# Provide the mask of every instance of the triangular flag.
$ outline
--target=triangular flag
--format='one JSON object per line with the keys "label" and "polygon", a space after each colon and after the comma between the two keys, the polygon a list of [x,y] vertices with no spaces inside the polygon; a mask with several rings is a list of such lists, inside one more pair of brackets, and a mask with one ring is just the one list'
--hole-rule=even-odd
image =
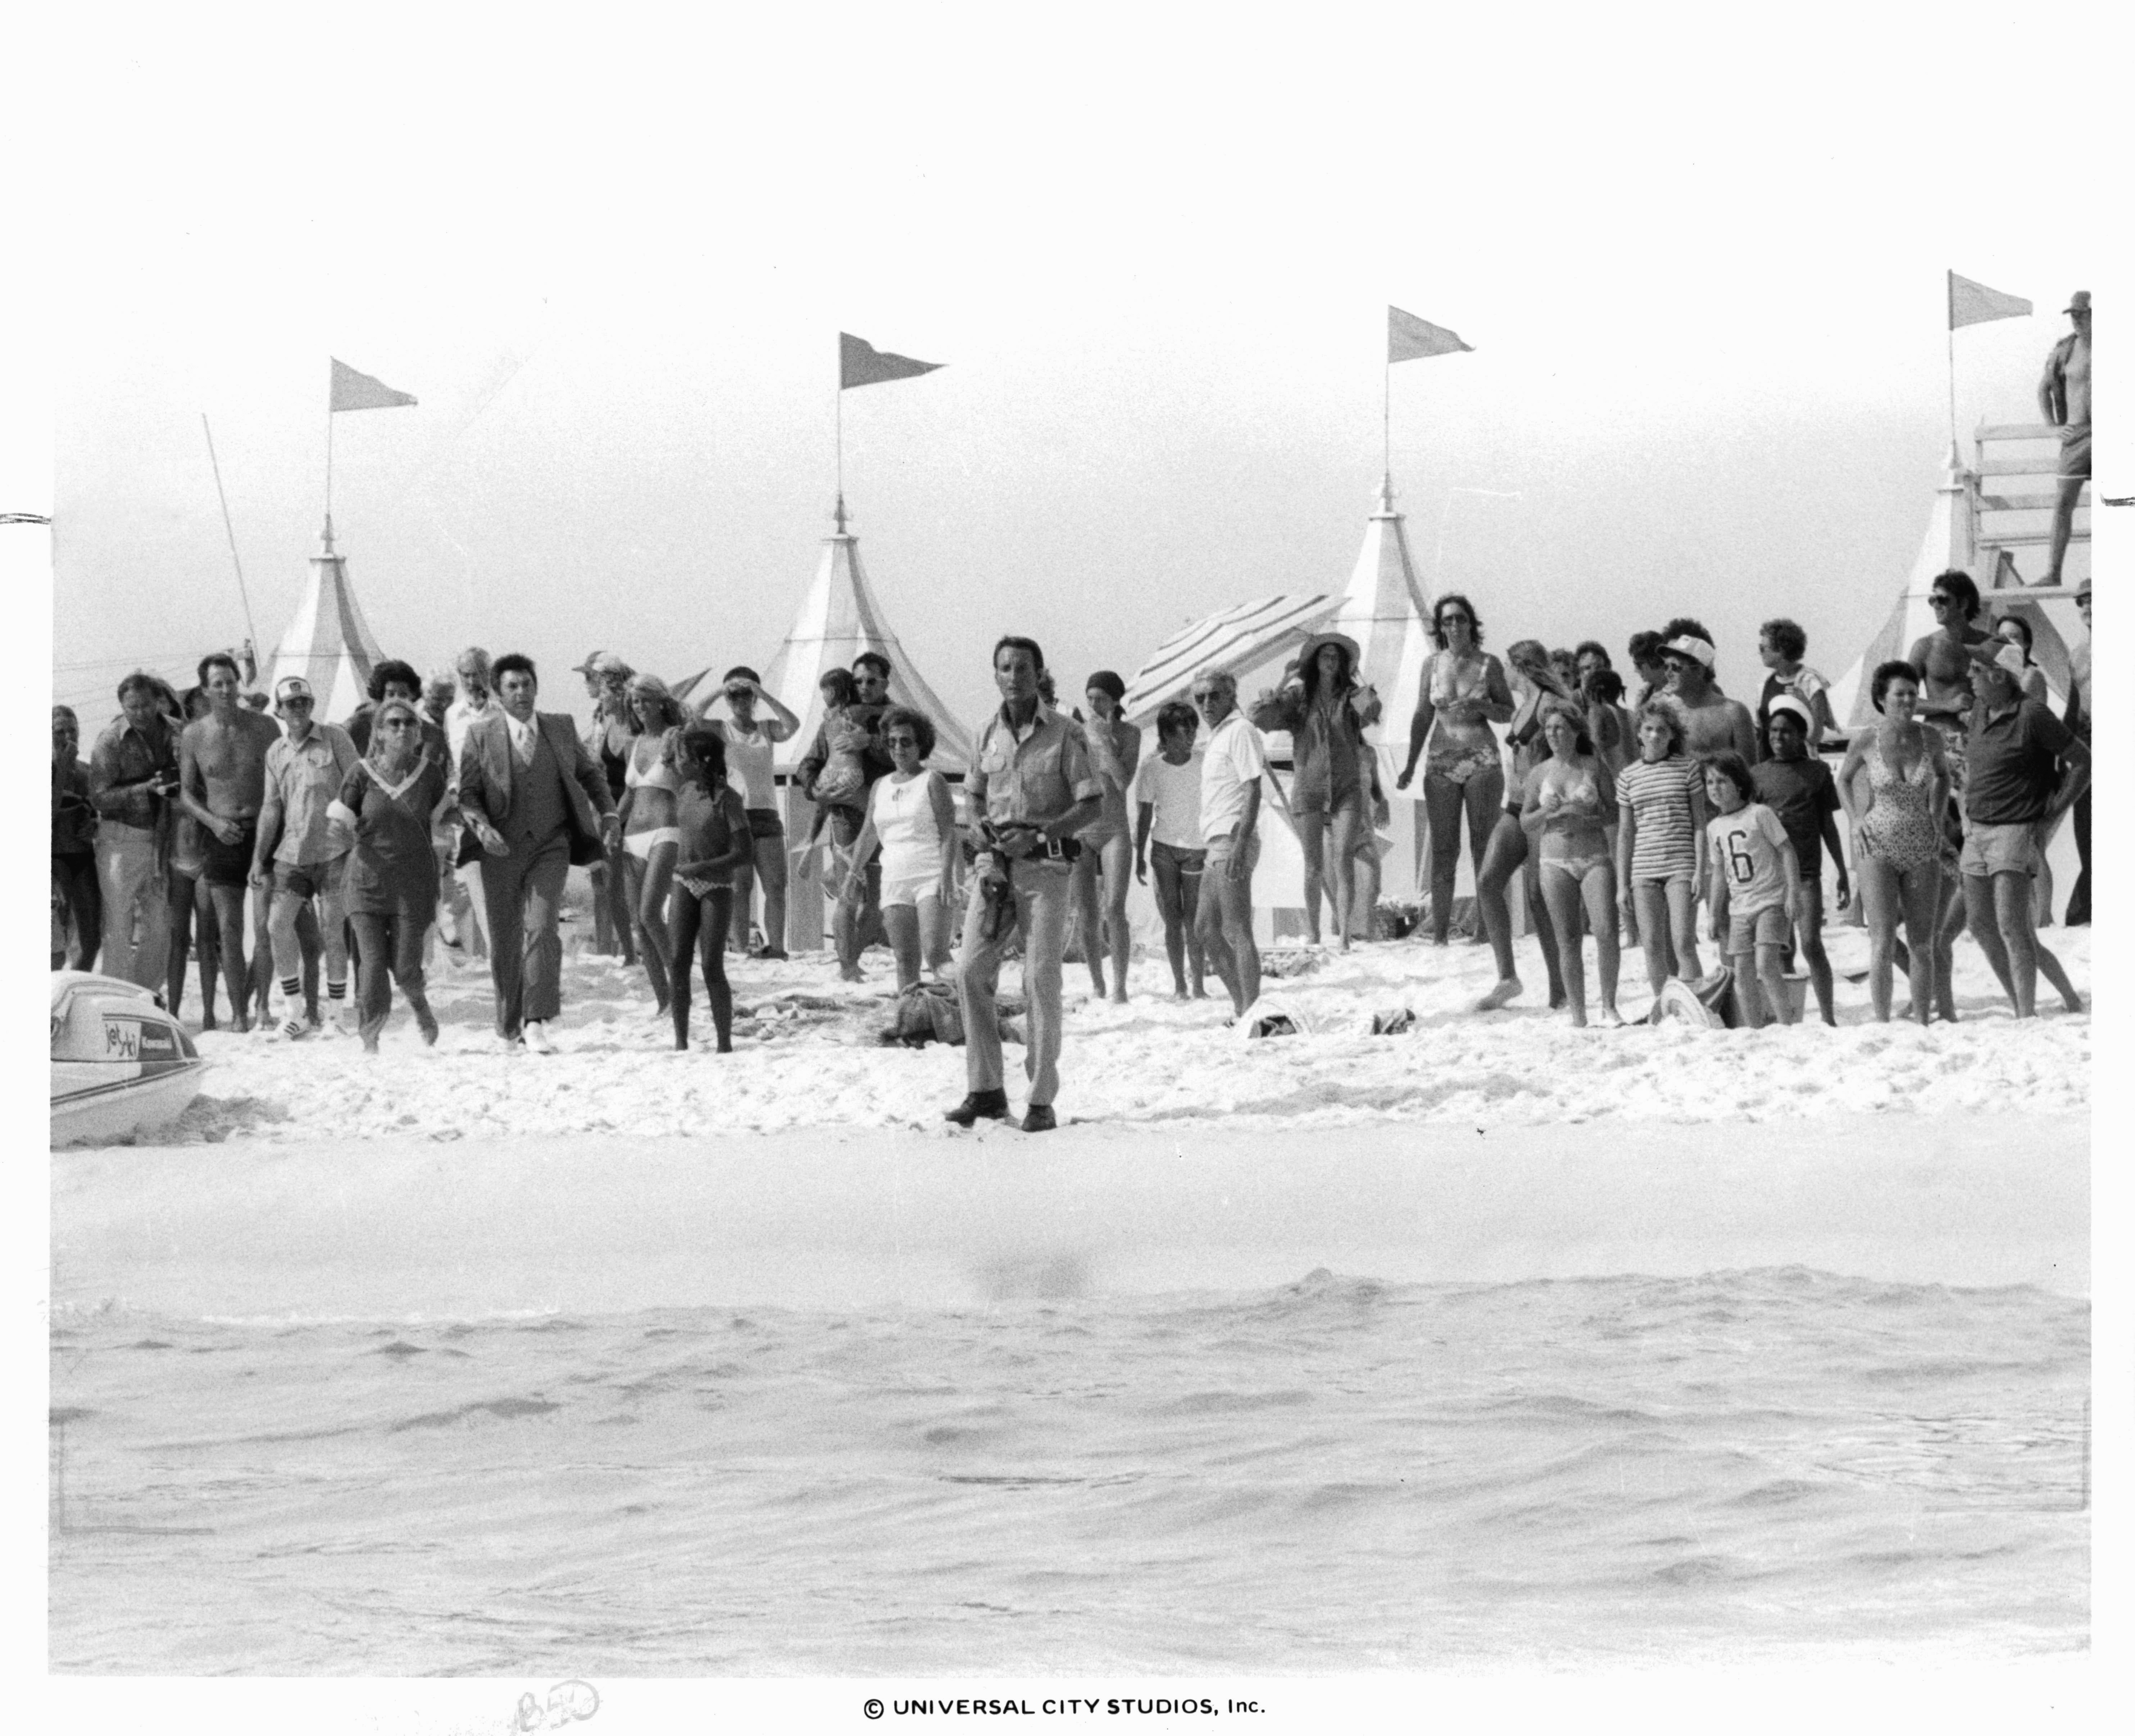
{"label": "triangular flag", "polygon": [[840,390],[917,376],[946,365],[919,361],[900,355],[877,352],[867,341],[840,332]]}
{"label": "triangular flag", "polygon": [[1473,351],[1457,334],[1390,305],[1388,308],[1388,362]]}
{"label": "triangular flag", "polygon": [[1949,328],[1952,331],[1970,324],[2031,314],[2034,311],[2031,301],[2005,293],[1965,278],[1950,270],[1948,274]]}
{"label": "triangular flag", "polygon": [[401,392],[331,357],[330,413],[415,405],[418,400],[413,395]]}

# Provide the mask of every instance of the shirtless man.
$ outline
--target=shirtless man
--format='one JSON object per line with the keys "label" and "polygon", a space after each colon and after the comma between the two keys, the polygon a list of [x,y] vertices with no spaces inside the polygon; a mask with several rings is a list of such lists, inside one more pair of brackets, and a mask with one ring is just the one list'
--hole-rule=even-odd
{"label": "shirtless man", "polygon": [[213,652],[201,661],[196,676],[209,700],[209,711],[187,725],[179,739],[180,803],[210,836],[201,879],[210,892],[220,935],[221,970],[232,1005],[232,1028],[240,1033],[249,1030],[244,904],[264,795],[265,754],[282,733],[272,720],[244,705],[239,665],[228,652]]}
{"label": "shirtless man", "polygon": [[1741,755],[1746,764],[1755,764],[1759,758],[1755,720],[1747,706],[1721,694],[1712,681],[1711,673],[1716,654],[1711,643],[1702,637],[1687,634],[1669,640],[1660,655],[1668,672],[1668,689],[1683,707],[1686,728],[1685,750],[1692,757],[1731,750]]}
{"label": "shirtless man", "polygon": [[2059,342],[2050,355],[2039,388],[2039,401],[2045,420],[2060,429],[2063,447],[2058,468],[2058,491],[2051,527],[2049,564],[2041,584],[2058,586],[2079,498],[2090,474],[2091,413],[2091,312],[2089,292],[2079,289],[2065,310],[2074,330]]}

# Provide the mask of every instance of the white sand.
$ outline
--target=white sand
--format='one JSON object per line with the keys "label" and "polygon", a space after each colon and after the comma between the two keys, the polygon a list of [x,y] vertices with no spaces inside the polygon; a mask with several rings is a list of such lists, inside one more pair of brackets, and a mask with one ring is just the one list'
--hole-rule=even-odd
{"label": "white sand", "polygon": [[[1844,928],[1831,937],[1841,1024],[1761,1030],[1692,1031],[1676,1026],[1577,1031],[1543,1005],[1546,982],[1534,943],[1522,943],[1527,993],[1509,1010],[1484,1016],[1467,1011],[1494,977],[1487,947],[1373,944],[1267,986],[1311,1024],[1312,1034],[1248,1043],[1223,1025],[1228,1002],[1173,1003],[1163,959],[1136,960],[1126,1007],[1090,1001],[1085,968],[1071,963],[1060,1111],[1064,1120],[1170,1127],[1218,1121],[1239,1131],[1397,1122],[1508,1125],[1620,1121],[1755,1123],[1849,1113],[2082,1115],[2089,1109],[2091,1018],[2067,1013],[2042,982],[2040,1020],[2014,1021],[1977,948],[1958,944],[1958,1025],[1873,1024],[1865,987],[1843,979],[1866,965],[1866,937]],[[177,1143],[235,1137],[333,1142],[400,1136],[480,1139],[585,1133],[698,1137],[816,1127],[908,1127],[950,1137],[939,1117],[964,1091],[962,1051],[879,1046],[893,973],[881,950],[867,957],[868,982],[841,986],[826,955],[732,967],[739,1016],[734,1054],[674,1053],[641,973],[595,957],[569,958],[555,1056],[506,1051],[494,1039],[486,967],[441,966],[432,985],[445,1034],[427,1051],[398,1007],[376,1058],[341,1036],[286,1044],[259,1035],[205,1035],[201,1051],[215,1064],[202,1096],[169,1138]],[[2089,931],[2054,929],[2045,936],[2088,995]],[[1626,951],[1620,1007],[1636,1021],[1650,1004],[1639,953]],[[1406,1006],[1418,1019],[1406,1035],[1369,1035],[1371,1015]],[[1009,1046],[1011,1098],[1021,1100],[1020,1049]],[[698,985],[695,1039],[709,1043],[709,1021]]]}

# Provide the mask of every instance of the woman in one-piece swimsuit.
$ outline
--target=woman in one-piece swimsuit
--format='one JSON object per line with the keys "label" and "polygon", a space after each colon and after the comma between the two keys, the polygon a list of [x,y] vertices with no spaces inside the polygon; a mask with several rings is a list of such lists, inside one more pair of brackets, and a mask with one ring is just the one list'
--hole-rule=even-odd
{"label": "woman in one-piece swimsuit", "polygon": [[1914,720],[1920,691],[1918,672],[1901,660],[1880,665],[1871,677],[1871,699],[1881,716],[1876,726],[1856,735],[1837,780],[1853,834],[1855,881],[1861,888],[1870,938],[1871,1002],[1877,1019],[1886,1023],[1891,1016],[1895,942],[1900,918],[1905,925],[1912,1016],[1924,1025],[1932,1017],[1937,964],[1936,920],[1941,895],[1944,811],[1950,780],[1939,732]]}
{"label": "woman in one-piece swimsuit", "polygon": [[678,841],[675,803],[678,778],[666,756],[666,734],[685,721],[682,707],[659,677],[642,673],[632,677],[626,694],[637,730],[625,761],[621,813],[625,853],[617,864],[627,877],[639,953],[656,998],[657,1016],[665,1016],[670,1004],[671,958],[667,909]]}
{"label": "woman in one-piece swimsuit", "polygon": [[1530,638],[1510,646],[1506,658],[1520,696],[1506,739],[1513,750],[1514,793],[1495,823],[1478,872],[1476,898],[1496,960],[1500,981],[1478,1004],[1478,1011],[1502,1007],[1523,991],[1515,967],[1507,887],[1514,873],[1527,871],[1528,902],[1549,979],[1551,1006],[1563,1007],[1566,999],[1551,914],[1541,894],[1538,860],[1521,824],[1522,791],[1531,768],[1547,752],[1541,739],[1542,705],[1549,699],[1571,700],[1552,667],[1546,647]]}
{"label": "woman in one-piece swimsuit", "polygon": [[[1490,725],[1506,722],[1514,715],[1513,696],[1500,660],[1480,649],[1481,625],[1467,597],[1448,593],[1435,606],[1431,632],[1437,647],[1426,663],[1411,730],[1408,762],[1397,779],[1397,788],[1406,788],[1428,741],[1423,790],[1431,852],[1432,943],[1442,945],[1448,940],[1463,815],[1466,816],[1471,856],[1478,878],[1504,793],[1499,745]],[[1479,919],[1474,938],[1479,943],[1488,937]]]}

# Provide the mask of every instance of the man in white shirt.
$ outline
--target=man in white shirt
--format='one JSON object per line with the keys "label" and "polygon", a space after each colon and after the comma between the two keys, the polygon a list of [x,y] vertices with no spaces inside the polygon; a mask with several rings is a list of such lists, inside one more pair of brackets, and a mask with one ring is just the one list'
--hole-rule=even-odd
{"label": "man in white shirt", "polygon": [[1201,825],[1208,851],[1195,926],[1208,957],[1232,995],[1236,1014],[1242,1015],[1260,997],[1261,963],[1253,934],[1251,877],[1261,849],[1256,830],[1261,801],[1261,778],[1268,765],[1259,732],[1237,708],[1235,676],[1221,671],[1195,678],[1192,699],[1210,734],[1202,763]]}
{"label": "man in white shirt", "polygon": [[489,929],[481,877],[481,846],[473,834],[460,828],[457,817],[458,771],[469,725],[494,706],[490,656],[483,647],[472,646],[460,653],[454,664],[455,700],[445,710],[443,723],[448,739],[451,781],[454,798],[454,894],[448,899],[457,935],[474,937],[470,956],[486,957],[489,950]]}

